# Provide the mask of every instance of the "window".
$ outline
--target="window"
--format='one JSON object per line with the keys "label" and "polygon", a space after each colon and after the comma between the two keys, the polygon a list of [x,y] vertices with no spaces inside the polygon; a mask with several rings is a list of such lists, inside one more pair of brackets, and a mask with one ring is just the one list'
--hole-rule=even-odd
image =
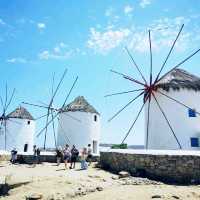
{"label": "window", "polygon": [[97,153],[97,149],[98,145],[97,141],[93,141],[93,153]]}
{"label": "window", "polygon": [[27,124],[30,125],[30,121],[27,121]]}
{"label": "window", "polygon": [[94,115],[94,120],[96,123],[97,119],[97,115]]}
{"label": "window", "polygon": [[191,140],[191,147],[199,147],[199,139],[197,138],[190,138]]}
{"label": "window", "polygon": [[188,116],[191,117],[196,117],[196,113],[195,109],[190,109],[189,107],[188,112]]}
{"label": "window", "polygon": [[28,144],[25,144],[24,147],[24,152],[27,152],[28,150]]}

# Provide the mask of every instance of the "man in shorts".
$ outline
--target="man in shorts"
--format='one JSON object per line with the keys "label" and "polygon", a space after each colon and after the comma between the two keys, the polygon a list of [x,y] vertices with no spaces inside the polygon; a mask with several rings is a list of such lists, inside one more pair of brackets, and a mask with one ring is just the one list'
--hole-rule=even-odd
{"label": "man in shorts", "polygon": [[91,165],[92,159],[92,151],[91,144],[88,144],[87,153],[87,163],[88,161],[90,166]]}

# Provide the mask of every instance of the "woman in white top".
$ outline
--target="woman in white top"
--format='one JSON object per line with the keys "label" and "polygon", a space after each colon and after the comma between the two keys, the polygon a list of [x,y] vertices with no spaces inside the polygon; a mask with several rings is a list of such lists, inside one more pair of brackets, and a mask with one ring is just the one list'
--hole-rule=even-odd
{"label": "woman in white top", "polygon": [[81,169],[85,170],[86,168],[87,170],[88,165],[86,161],[87,157],[87,148],[84,147],[81,153]]}
{"label": "woman in white top", "polygon": [[71,152],[68,144],[66,144],[66,146],[63,151],[63,157],[65,165],[65,169],[69,168],[67,167],[67,163],[70,161],[71,157]]}

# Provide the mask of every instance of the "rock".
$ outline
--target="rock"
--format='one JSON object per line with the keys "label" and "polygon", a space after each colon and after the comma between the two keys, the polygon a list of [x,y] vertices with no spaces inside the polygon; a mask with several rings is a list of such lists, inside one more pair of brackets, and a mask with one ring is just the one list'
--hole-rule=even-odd
{"label": "rock", "polygon": [[121,171],[120,173],[119,171],[119,178],[123,178],[130,177],[130,173],[125,171]]}
{"label": "rock", "polygon": [[54,195],[51,195],[47,197],[47,200],[55,200]]}
{"label": "rock", "polygon": [[91,193],[96,191],[96,188],[88,188],[86,191],[86,192]]}
{"label": "rock", "polygon": [[97,189],[95,190],[99,191],[103,191],[103,187],[99,186],[95,188]]}
{"label": "rock", "polygon": [[114,180],[118,180],[120,178],[117,176],[112,176],[111,178]]}
{"label": "rock", "polygon": [[171,196],[175,199],[180,199],[178,196],[174,195]]}
{"label": "rock", "polygon": [[6,177],[0,177],[0,196],[3,195],[9,194],[8,193],[8,192],[10,188],[6,181]]}
{"label": "rock", "polygon": [[26,195],[26,200],[38,200],[43,198],[43,195],[41,194],[32,194],[27,196]]}
{"label": "rock", "polygon": [[88,194],[84,191],[79,191],[81,190],[75,192],[75,196],[82,196]]}
{"label": "rock", "polygon": [[81,195],[81,191],[76,191],[75,194],[75,196],[80,196]]}
{"label": "rock", "polygon": [[161,198],[161,195],[154,195],[151,197],[152,199],[157,198]]}

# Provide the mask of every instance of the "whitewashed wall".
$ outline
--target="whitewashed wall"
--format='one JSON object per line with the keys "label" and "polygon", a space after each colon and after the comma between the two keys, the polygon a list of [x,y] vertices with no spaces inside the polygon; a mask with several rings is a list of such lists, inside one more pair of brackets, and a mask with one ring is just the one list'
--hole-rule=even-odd
{"label": "whitewashed wall", "polygon": [[[67,114],[61,113],[59,116],[58,130],[57,141],[57,145],[64,147],[67,142],[70,146],[74,144],[79,149],[81,149],[89,144],[93,145],[93,141],[97,141],[97,152],[93,152],[98,154],[99,153],[99,149],[100,129],[100,116],[96,114],[92,113],[82,112],[77,111],[75,112],[66,112],[70,115],[80,120],[82,122],[79,122],[73,119],[66,115]],[[94,121],[94,116],[96,115],[97,117],[97,121]],[[70,144],[67,138],[67,136],[70,141]]]}
{"label": "whitewashed wall", "polygon": [[[6,150],[9,151],[10,151],[14,148],[16,148],[18,151],[23,152],[24,150],[24,145],[27,144],[28,144],[28,152],[32,152],[33,150],[34,141],[35,125],[35,121],[26,119],[22,119],[14,118],[10,120],[12,120],[13,121],[7,120],[7,131],[6,135],[7,139],[7,146]],[[0,133],[0,149],[3,150],[5,149],[5,133],[3,129]],[[30,124],[28,124],[28,121],[30,121]]]}
{"label": "whitewashed wall", "polygon": [[[190,138],[193,137],[198,137],[200,141],[200,117],[197,113],[197,117],[189,117],[188,113],[188,109],[177,103],[158,93],[156,93],[156,97],[158,101],[165,113],[183,149],[200,149],[199,147],[191,147],[191,143]],[[159,109],[153,97],[152,99],[150,110],[149,132],[148,143],[148,149],[180,149],[167,123]],[[196,92],[192,90],[182,89],[178,91],[175,91],[171,89],[167,92],[160,89],[161,92],[166,94],[180,101],[194,109],[200,112],[200,92]],[[145,128],[147,124],[147,103],[145,106]],[[147,138],[145,136],[145,145]]]}

